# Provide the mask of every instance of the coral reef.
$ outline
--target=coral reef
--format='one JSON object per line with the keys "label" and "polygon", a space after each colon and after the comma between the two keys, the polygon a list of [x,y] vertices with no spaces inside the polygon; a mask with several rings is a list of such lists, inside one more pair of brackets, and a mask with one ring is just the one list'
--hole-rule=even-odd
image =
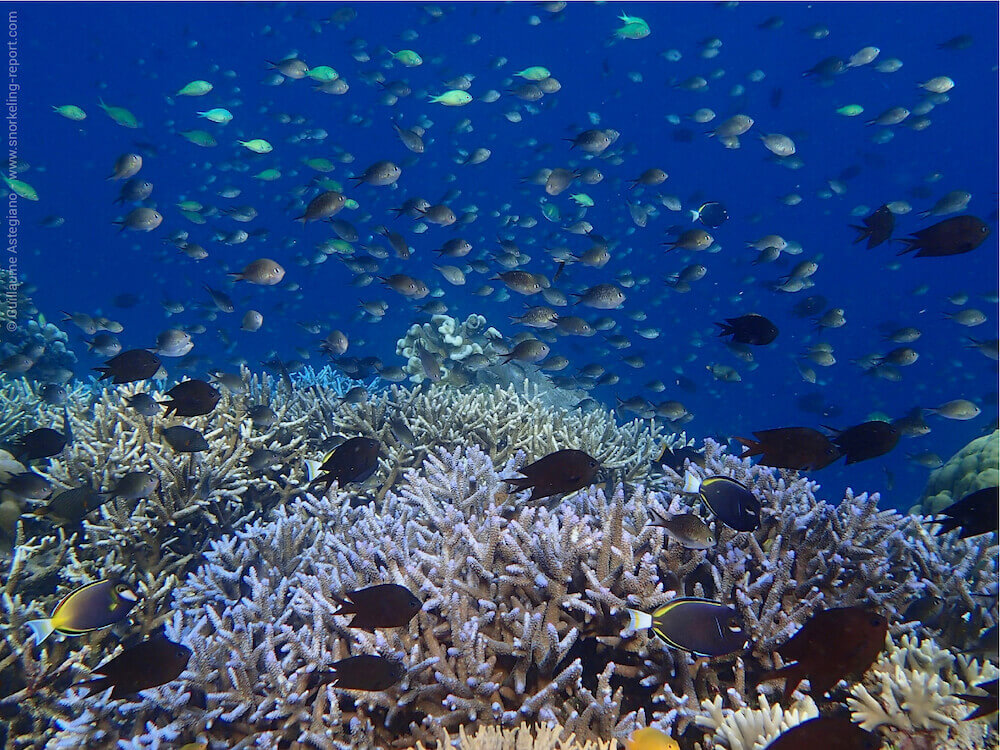
{"label": "coral reef", "polygon": [[476,313],[469,315],[463,323],[447,315],[434,315],[428,323],[412,325],[403,338],[397,341],[396,353],[408,359],[403,371],[410,373],[410,380],[417,384],[427,379],[420,358],[420,348],[434,356],[441,366],[441,378],[446,378],[455,366],[475,354],[486,355],[490,358],[501,351],[493,346],[502,340],[502,336],[494,327],[486,327],[486,318]]}
{"label": "coral reef", "polygon": [[977,661],[941,648],[933,640],[904,635],[895,641],[888,636],[886,648],[861,682],[853,686],[847,702],[852,712],[852,719],[868,730],[879,728],[888,736],[894,747],[903,747],[904,738],[924,737],[930,739],[934,747],[945,747],[960,750],[997,746],[998,733],[993,721],[963,721],[973,707],[959,698],[956,694],[976,692],[973,686],[998,677],[997,667],[988,662],[981,664]]}
{"label": "coral reef", "polygon": [[[339,398],[357,383],[330,371],[295,373],[290,392],[280,380],[243,371],[241,381],[226,391],[213,414],[183,422],[203,431],[211,447],[197,456],[180,458],[161,440],[160,429],[179,420],[140,417],[125,401],[141,389],[136,384],[108,390],[97,384],[68,387],[67,409],[76,439],[60,456],[35,469],[53,482],[54,491],[84,485],[108,492],[126,471],[146,470],[158,477],[159,485],[150,497],[136,502],[114,498],[89,515],[79,528],[59,528],[44,518],[26,514],[16,530],[18,558],[7,557],[11,567],[1,581],[7,594],[1,605],[5,623],[0,640],[0,702],[10,706],[27,699],[31,709],[17,716],[17,730],[25,736],[44,737],[49,719],[67,720],[66,710],[51,700],[70,683],[66,660],[94,665],[114,637],[102,631],[82,638],[54,641],[39,652],[28,645],[24,621],[48,612],[60,597],[83,582],[114,574],[136,582],[144,599],[134,616],[140,633],[150,632],[168,617],[172,588],[193,568],[209,539],[234,531],[305,488],[301,458],[322,456],[324,441],[341,434],[379,435],[389,454],[369,486],[389,488],[408,466],[418,466],[435,446],[458,447],[472,435],[492,444],[492,457],[503,460],[524,449],[534,457],[566,444],[578,445],[603,458],[606,466],[632,477],[646,476],[651,457],[665,441],[637,421],[619,428],[609,414],[567,414],[544,406],[536,396],[517,395],[513,388],[461,392],[442,386],[413,391],[393,387],[355,405]],[[0,398],[7,407],[4,434],[10,437],[37,426],[62,426],[62,408],[43,403],[34,385],[20,379],[2,382]],[[253,405],[270,405],[275,413],[274,423],[266,428],[255,427],[247,412]],[[408,424],[417,442],[404,446],[389,427],[393,416]],[[32,508],[30,501],[12,499],[11,520]],[[268,466],[254,469],[250,464],[252,454],[269,450]],[[360,502],[369,490],[357,487],[351,501]],[[38,691],[43,675],[51,688]]]}
{"label": "coral reef", "polygon": [[[684,438],[662,435],[661,430],[637,419],[620,426],[610,412],[569,410],[551,407],[550,389],[524,380],[518,389],[514,384],[461,390],[442,384],[409,389],[393,385],[359,404],[345,405],[329,391],[314,389],[298,391],[289,403],[288,415],[305,420],[304,427],[311,440],[321,443],[333,435],[359,435],[378,438],[386,449],[374,484],[391,484],[405,469],[418,466],[431,450],[473,444],[483,446],[495,463],[502,464],[520,451],[533,460],[566,446],[583,450],[600,460],[603,467],[630,482],[649,481],[650,464],[665,443],[675,445]],[[412,437],[399,435],[393,428],[393,420],[405,425]]]}
{"label": "coral reef", "polygon": [[965,496],[977,490],[1000,484],[1000,465],[998,465],[998,451],[1000,451],[1000,431],[995,430],[990,434],[974,439],[955,454],[942,466],[932,472],[920,502],[910,510],[914,513],[935,514]]}
{"label": "coral reef", "polygon": [[[62,722],[54,747],[68,747],[93,735],[127,738],[140,728],[151,737],[188,740],[210,729],[243,746],[274,746],[283,738],[329,749],[443,742],[461,725],[557,721],[582,741],[624,737],[653,719],[691,747],[705,727],[735,743],[744,726],[771,732],[812,710],[804,696],[789,718],[764,700],[771,687],[751,688],[774,663],[771,652],[817,608],[866,602],[895,612],[924,583],[915,560],[914,520],[877,509],[874,497],[849,495],[836,507],[815,499],[816,484],[793,475],[781,476],[726,455],[707,440],[707,471],[728,473],[755,487],[764,500],[762,528],[739,536],[717,526],[720,547],[702,552],[680,548],[649,522],[651,508],[675,513],[687,507],[677,492],[590,488],[551,508],[529,505],[502,482],[526,457],[513,455],[497,470],[488,453],[473,447],[434,451],[379,501],[354,508],[352,492],[336,491],[322,498],[303,496],[209,545],[202,565],[176,588],[168,631],[196,653],[180,681],[134,703],[84,704],[71,693],[61,701],[65,712],[88,720]],[[745,655],[697,660],[645,635],[622,633],[624,606],[652,609],[678,594],[719,597],[738,607],[755,642]],[[379,582],[397,582],[418,593],[425,605],[407,628],[369,634],[351,629],[334,613],[340,593]],[[310,686],[309,673],[358,652],[400,659],[408,668],[401,684],[385,692],[364,694]],[[943,550],[926,545],[922,550],[944,567]],[[195,687],[204,693],[204,708],[191,707]],[[995,580],[996,565],[979,573]],[[980,585],[972,574],[965,587]],[[723,693],[734,708],[723,709]]]}
{"label": "coral reef", "polygon": [[564,731],[558,724],[551,726],[537,724],[531,727],[523,723],[518,727],[511,729],[494,726],[481,726],[475,734],[467,733],[464,727],[460,727],[457,738],[453,741],[449,738],[438,743],[436,747],[426,748],[420,741],[412,750],[449,750],[453,748],[460,750],[618,750],[618,741],[589,741],[579,744],[571,734],[568,738],[562,738]]}
{"label": "coral reef", "polygon": [[[785,709],[777,704],[771,705],[763,695],[758,695],[758,709],[745,705],[736,710],[723,708],[722,696],[716,696],[713,701],[703,700],[701,706],[703,713],[695,718],[696,726],[711,732],[710,738],[706,737],[705,747],[710,748],[734,750],[761,750],[786,730],[819,715],[819,711],[814,701],[808,695]],[[730,698],[739,705],[742,701],[738,691],[730,691]]]}
{"label": "coral reef", "polygon": [[[46,321],[45,316],[34,306],[23,282],[18,285],[16,296],[16,328],[13,332],[4,329],[0,339],[0,361],[6,361],[14,355],[26,355],[31,362],[27,370],[22,370],[18,365],[6,371],[13,373],[23,373],[28,380],[42,382],[65,383],[73,377],[73,369],[77,360],[75,355],[68,347],[68,335],[53,323]],[[7,289],[10,274],[8,270],[0,268],[0,288]]]}
{"label": "coral reef", "polygon": [[[399,747],[448,741],[462,727],[557,722],[581,742],[620,739],[654,721],[690,749],[727,723],[775,727],[783,720],[749,712],[751,704],[773,713],[778,685],[757,682],[776,662],[772,652],[817,608],[862,604],[881,607],[897,622],[910,602],[934,590],[944,601],[947,626],[912,621],[895,628],[962,648],[997,619],[972,596],[997,589],[997,559],[988,539],[936,539],[914,519],[877,509],[877,496],[849,492],[837,506],[820,499],[818,485],[794,473],[764,469],[726,454],[711,440],[705,441],[705,474],[726,474],[751,487],[762,501],[761,528],[741,534],[714,523],[715,548],[686,550],[648,522],[656,515],[699,511],[673,474],[650,469],[663,444],[687,443],[639,421],[617,425],[612,414],[552,408],[537,385],[456,389],[445,385],[374,390],[359,404],[341,398],[352,384],[322,370],[288,382],[245,371],[212,414],[183,421],[205,433],[210,449],[182,460],[159,438],[162,428],[179,420],[136,415],[124,401],[138,386],[73,388],[67,408],[77,438],[61,455],[35,468],[60,489],[85,484],[108,491],[126,471],[144,469],[159,477],[159,488],[145,500],[110,499],[74,529],[31,515],[20,521],[0,604],[0,708],[25,746],[145,748],[208,737],[227,747],[273,747],[284,740],[321,748]],[[642,633],[622,632],[624,607],[651,610],[678,594],[719,598],[740,610],[753,646],[741,655],[698,660]],[[126,701],[83,696],[70,683],[112,653],[117,638],[143,635],[160,626],[195,652],[180,680]],[[81,583],[115,574],[134,582],[144,599],[121,627],[33,647],[24,624]],[[533,505],[503,481],[527,462],[566,446],[584,449],[602,461],[605,482],[558,501]],[[307,493],[301,459],[319,457],[333,441],[353,435],[376,437],[386,446],[370,482],[315,497]],[[335,600],[343,591],[393,581],[418,593],[425,605],[408,627],[371,634],[348,628]],[[402,683],[386,692],[356,693],[310,682],[310,673],[359,653],[378,653],[407,665]],[[59,423],[62,409],[41,403],[33,388],[20,384],[0,391],[28,415],[17,427]],[[274,422],[256,426],[248,411],[258,404],[272,407]],[[259,450],[271,451],[262,468],[252,468],[248,457]]]}

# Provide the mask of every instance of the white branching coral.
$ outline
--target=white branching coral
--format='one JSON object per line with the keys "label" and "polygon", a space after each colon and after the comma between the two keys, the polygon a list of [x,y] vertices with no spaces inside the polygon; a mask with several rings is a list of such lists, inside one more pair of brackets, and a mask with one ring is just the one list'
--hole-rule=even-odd
{"label": "white branching coral", "polygon": [[988,723],[963,721],[973,707],[956,695],[975,692],[973,685],[997,678],[997,667],[988,661],[982,664],[961,654],[956,655],[940,647],[932,640],[903,634],[896,642],[888,636],[886,647],[863,681],[853,686],[848,701],[853,720],[869,731],[881,727],[886,734],[911,737],[921,735],[932,737],[939,746],[963,750],[988,747],[988,737],[996,747],[997,730]]}
{"label": "white branching coral", "polygon": [[741,707],[737,709],[724,708],[722,696],[718,694],[712,701],[703,700],[701,704],[702,713],[695,718],[695,724],[707,731],[704,750],[762,750],[779,735],[788,729],[819,715],[818,709],[811,697],[805,696],[784,710],[779,703],[770,704],[764,695],[758,695],[758,709],[742,704],[742,699],[737,691],[730,691],[730,700]]}
{"label": "white branching coral", "polygon": [[453,740],[449,735],[435,746],[427,749],[420,741],[412,750],[618,750],[619,746],[617,740],[577,742],[573,734],[564,738],[565,731],[559,724],[549,725],[537,724],[533,726],[523,723],[515,728],[505,728],[497,726],[482,726],[473,734],[466,731],[465,727],[460,727],[457,738]]}
{"label": "white branching coral", "polygon": [[[0,706],[19,706],[13,730],[39,747],[147,747],[191,741],[208,730],[239,747],[274,747],[281,739],[333,750],[445,740],[462,726],[558,721],[581,741],[622,739],[651,721],[689,744],[699,704],[722,693],[736,712],[759,700],[749,677],[774,667],[772,651],[818,608],[859,604],[881,606],[897,621],[906,604],[932,586],[947,598],[949,611],[969,612],[968,631],[977,633],[995,623],[995,613],[976,604],[971,592],[996,591],[997,563],[987,540],[937,540],[912,519],[877,508],[877,495],[847,493],[837,505],[817,499],[818,485],[799,475],[752,466],[705,440],[705,472],[730,476],[750,487],[763,503],[760,529],[738,534],[722,526],[680,490],[680,477],[649,468],[663,444],[677,439],[642,420],[619,425],[608,412],[557,409],[530,388],[392,387],[350,404],[332,384],[279,381],[246,372],[218,413],[190,421],[209,438],[210,450],[190,464],[177,462],[158,438],[164,419],[140,420],[112,392],[99,390],[92,404],[72,400],[68,409],[79,441],[44,470],[60,489],[86,481],[106,489],[127,469],[142,468],[159,476],[159,490],[147,500],[114,499],[89,515],[76,533],[32,517],[17,523],[16,551],[0,599],[0,677],[13,687]],[[144,600],[119,634],[141,635],[158,624],[195,651],[182,679],[129,701],[85,700],[69,687],[78,668],[93,667],[113,651],[110,630],[30,648],[25,619],[48,613],[58,598],[82,583],[123,571],[138,585]],[[622,633],[624,607],[652,610],[679,594],[722,599],[740,611],[754,645],[740,657],[697,659],[645,634]],[[562,447],[582,449],[601,460],[608,482],[551,503],[531,504],[502,481],[523,465]],[[320,456],[333,437],[376,436],[386,448],[371,481],[317,498],[306,495],[300,459]],[[425,607],[406,628],[372,634],[356,631],[332,613],[344,591],[393,580],[420,594]],[[408,669],[397,689],[359,696],[329,687],[309,689],[309,674],[349,655],[376,652],[402,661]],[[709,550],[687,550],[650,523],[654,511],[699,512],[713,525],[718,544]],[[277,419],[271,426],[253,425],[246,412],[254,404],[269,404]],[[265,469],[253,469],[247,458],[266,449]],[[776,685],[759,688],[772,701]]]}

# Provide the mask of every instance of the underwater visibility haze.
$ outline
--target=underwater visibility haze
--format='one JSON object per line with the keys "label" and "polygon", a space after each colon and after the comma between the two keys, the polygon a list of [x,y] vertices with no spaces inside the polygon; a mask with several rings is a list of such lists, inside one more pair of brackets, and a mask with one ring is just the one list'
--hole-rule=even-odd
{"label": "underwater visibility haze", "polygon": [[996,3],[37,3],[8,5],[7,214],[0,368],[0,734],[4,748],[619,748],[667,750],[996,748],[998,537],[998,7]]}

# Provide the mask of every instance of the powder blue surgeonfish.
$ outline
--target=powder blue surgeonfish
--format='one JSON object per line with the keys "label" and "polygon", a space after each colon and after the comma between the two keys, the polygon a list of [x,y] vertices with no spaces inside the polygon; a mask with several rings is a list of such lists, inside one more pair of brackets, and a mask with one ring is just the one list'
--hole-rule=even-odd
{"label": "powder blue surgeonfish", "polygon": [[56,606],[50,618],[29,621],[27,625],[32,629],[36,644],[42,643],[54,630],[66,635],[77,635],[107,627],[124,619],[138,600],[138,595],[121,582],[110,580],[102,580],[84,586],[75,590],[63,598]]}

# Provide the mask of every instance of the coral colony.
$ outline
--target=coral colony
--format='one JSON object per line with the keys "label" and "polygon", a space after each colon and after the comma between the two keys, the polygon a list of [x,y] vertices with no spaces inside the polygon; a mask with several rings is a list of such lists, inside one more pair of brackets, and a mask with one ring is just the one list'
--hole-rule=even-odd
{"label": "coral colony", "polygon": [[[557,390],[532,382],[460,390],[448,385],[368,387],[362,400],[343,397],[358,384],[328,368],[300,373],[288,381],[245,371],[225,388],[214,414],[184,420],[204,435],[208,448],[185,455],[160,438],[168,420],[141,416],[127,403],[137,387],[70,386],[65,410],[76,439],[60,455],[35,468],[57,491],[89,482],[95,493],[111,493],[126,472],[148,471],[160,479],[154,491],[99,498],[93,511],[67,521],[51,504],[6,498],[1,519],[7,555],[0,662],[9,747],[174,747],[201,740],[212,747],[447,748],[459,737],[463,747],[616,747],[642,726],[654,725],[690,748],[761,749],[787,729],[818,715],[831,698],[810,694],[805,681],[784,702],[781,682],[765,678],[782,664],[776,652],[816,611],[858,605],[883,611],[892,626],[874,666],[835,689],[854,722],[900,748],[918,740],[956,748],[996,748],[996,730],[989,721],[965,721],[974,706],[960,698],[997,676],[995,649],[983,648],[982,634],[995,626],[995,611],[978,603],[998,590],[995,537],[933,536],[920,518],[878,508],[878,496],[850,491],[836,503],[821,497],[819,485],[799,473],[754,466],[710,439],[700,445],[639,419],[620,426],[611,412],[561,409]],[[745,650],[717,658],[700,658],[628,627],[627,609],[649,612],[681,595],[723,601],[738,611],[750,643]],[[192,651],[178,679],[122,699],[72,685],[109,656],[115,639],[160,633]],[[141,596],[125,624],[34,646],[26,621],[48,615],[56,602],[81,584],[115,576],[128,581]],[[687,465],[688,479],[724,475],[748,487],[761,502],[758,528],[740,533],[712,519],[680,475],[656,462],[665,447],[704,450],[703,462]],[[536,458],[567,447],[584,451],[601,463],[597,483],[566,497],[532,502],[505,481]],[[368,436],[382,446],[371,480],[325,492],[310,482],[303,458],[319,458],[335,436]],[[394,583],[416,594],[420,609],[403,627],[358,629],[339,611],[345,592]],[[415,326],[398,345],[405,352],[415,344],[469,353],[489,342],[483,320]],[[62,408],[45,403],[33,386],[17,379],[0,388],[7,434],[61,418]],[[346,658],[376,656],[398,679],[384,690],[349,690],[330,677]],[[701,512],[718,541],[708,549],[689,549],[669,537],[657,519]],[[0,465],[6,477],[25,470],[9,455]],[[257,425],[250,414],[268,405],[275,418]]]}

